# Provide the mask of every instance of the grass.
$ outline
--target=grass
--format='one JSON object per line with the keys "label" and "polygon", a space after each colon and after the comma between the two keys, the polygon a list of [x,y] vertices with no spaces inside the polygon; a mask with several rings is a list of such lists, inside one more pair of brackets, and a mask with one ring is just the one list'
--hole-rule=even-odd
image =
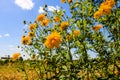
{"label": "grass", "polygon": [[[14,63],[9,62],[7,63],[6,63],[2,65],[0,65],[0,80],[26,80],[26,77],[25,72],[24,72],[18,68],[21,66],[22,68],[23,65],[22,64],[18,62]],[[39,78],[39,76],[36,70],[30,67],[26,66],[25,69],[27,73],[28,77],[27,75],[28,79],[29,80],[38,80]],[[102,71],[100,70],[96,70],[95,73],[96,76],[100,76],[104,74],[100,72]],[[51,74],[54,75],[54,73],[48,72],[46,73],[48,74],[44,74],[43,77],[44,78],[46,78],[46,76],[49,78]],[[85,71],[81,71],[76,74],[76,75],[80,76],[84,74],[85,73],[87,73]],[[109,67],[109,71],[112,72],[113,66],[114,65],[110,65]],[[120,64],[120,61],[117,61],[118,64]],[[91,75],[92,74],[89,74],[89,78]],[[88,79],[83,79],[86,80]],[[120,65],[119,66],[120,68]]]}

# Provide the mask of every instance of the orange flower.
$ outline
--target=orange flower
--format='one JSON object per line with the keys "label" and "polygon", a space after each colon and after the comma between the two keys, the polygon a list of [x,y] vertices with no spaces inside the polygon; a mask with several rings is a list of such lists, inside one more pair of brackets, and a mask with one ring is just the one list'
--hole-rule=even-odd
{"label": "orange flower", "polygon": [[14,53],[12,56],[13,59],[18,59],[20,57],[20,53],[16,52],[18,53]]}
{"label": "orange flower", "polygon": [[94,18],[98,18],[103,14],[99,11],[96,11],[98,12],[95,12],[94,17]]}
{"label": "orange flower", "polygon": [[61,20],[61,18],[57,16],[55,17],[54,18],[55,23],[56,22],[60,22]]}
{"label": "orange flower", "polygon": [[31,37],[27,36],[23,36],[25,37],[22,37],[22,44],[26,45],[31,41]]}
{"label": "orange flower", "polygon": [[51,48],[49,49],[56,47],[57,49],[62,41],[60,34],[56,32],[52,32],[51,34],[47,36],[47,40],[46,40],[45,45],[47,48]]}
{"label": "orange flower", "polygon": [[100,29],[101,27],[102,29],[102,25],[96,25],[98,26],[94,26],[93,29],[94,30],[96,31]]}
{"label": "orange flower", "polygon": [[62,3],[65,3],[67,1],[65,0],[61,0]]}
{"label": "orange flower", "polygon": [[36,29],[37,28],[37,24],[35,22],[34,24],[30,24],[29,28],[31,31]]}
{"label": "orange flower", "polygon": [[41,22],[41,26],[48,26],[49,22],[49,21],[50,20],[46,19]]}
{"label": "orange flower", "polygon": [[75,30],[74,33],[75,37],[76,36],[80,35],[80,31],[79,30]]}
{"label": "orange flower", "polygon": [[71,3],[72,1],[73,0],[68,0],[68,3]]}
{"label": "orange flower", "polygon": [[46,17],[46,15],[45,14],[41,14],[37,16],[37,21],[39,22],[43,21]]}
{"label": "orange flower", "polygon": [[29,37],[33,38],[35,36],[34,32],[29,32],[28,35]]}
{"label": "orange flower", "polygon": [[62,22],[60,25],[60,29],[61,31],[67,29],[67,28],[69,25],[70,24],[66,21]]}

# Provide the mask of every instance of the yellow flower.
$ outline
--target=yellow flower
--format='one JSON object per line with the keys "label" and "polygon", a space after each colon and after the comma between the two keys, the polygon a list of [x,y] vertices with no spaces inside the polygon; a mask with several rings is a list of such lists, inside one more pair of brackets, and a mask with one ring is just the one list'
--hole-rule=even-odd
{"label": "yellow flower", "polygon": [[68,0],[68,3],[71,3],[72,1],[73,0]]}
{"label": "yellow flower", "polygon": [[30,30],[35,30],[37,28],[37,24],[35,22],[34,24],[30,24],[29,27]]}
{"label": "yellow flower", "polygon": [[107,5],[110,5],[108,6],[113,7],[115,5],[115,1],[113,0],[106,0]]}
{"label": "yellow flower", "polygon": [[41,22],[41,26],[48,26],[49,22],[49,21],[50,20],[46,19]]}
{"label": "yellow flower", "polygon": [[96,19],[100,17],[102,14],[100,11],[96,11],[94,14],[94,18]]}
{"label": "yellow flower", "polygon": [[98,26],[94,26],[93,29],[94,30],[96,31],[100,29],[101,27],[102,29],[102,25],[96,25]]}
{"label": "yellow flower", "polygon": [[65,3],[67,1],[65,0],[61,0],[62,3]]}
{"label": "yellow flower", "polygon": [[79,30],[75,30],[74,33],[75,37],[76,36],[80,35],[80,31]]}
{"label": "yellow flower", "polygon": [[62,22],[60,25],[60,29],[61,31],[67,29],[67,28],[69,25],[70,24],[66,21]]}
{"label": "yellow flower", "polygon": [[34,60],[36,59],[36,55],[34,53],[32,56],[31,54],[31,59]]}
{"label": "yellow flower", "polygon": [[30,32],[29,31],[28,36],[32,38],[36,36],[35,35],[34,32]]}
{"label": "yellow flower", "polygon": [[61,20],[61,18],[57,16],[55,17],[54,18],[55,23],[56,22],[60,22]]}
{"label": "yellow flower", "polygon": [[120,73],[117,69],[116,71],[115,69],[114,74],[118,76]]}
{"label": "yellow flower", "polygon": [[67,35],[66,38],[66,40],[67,42],[71,40],[72,36],[71,35]]}
{"label": "yellow flower", "polygon": [[20,57],[20,53],[16,52],[18,53],[14,53],[12,56],[13,59],[18,59]]}
{"label": "yellow flower", "polygon": [[47,48],[51,48],[49,49],[56,47],[57,49],[62,41],[60,34],[56,32],[52,32],[51,34],[47,36],[47,40],[46,40],[45,45]]}
{"label": "yellow flower", "polygon": [[39,22],[43,21],[46,17],[46,15],[45,14],[41,14],[37,16],[37,21]]}
{"label": "yellow flower", "polygon": [[22,37],[22,44],[27,45],[29,42],[30,44],[31,38],[29,36],[26,36]]}
{"label": "yellow flower", "polygon": [[108,3],[107,2],[103,2],[100,4],[100,8],[102,8],[106,5],[108,5]]}
{"label": "yellow flower", "polygon": [[107,15],[107,14],[111,13],[111,7],[108,5],[106,5],[99,9],[99,10],[103,15]]}

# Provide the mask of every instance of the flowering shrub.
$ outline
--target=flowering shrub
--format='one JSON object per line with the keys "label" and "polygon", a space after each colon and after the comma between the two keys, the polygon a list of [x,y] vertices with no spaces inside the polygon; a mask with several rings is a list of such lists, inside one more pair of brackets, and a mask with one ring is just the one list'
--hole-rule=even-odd
{"label": "flowering shrub", "polygon": [[[34,23],[30,23],[28,33],[25,33],[25,36],[22,37],[23,51],[24,51],[31,56],[31,60],[32,59],[34,58],[36,66],[34,68],[39,75],[40,80],[41,79],[58,79],[67,80],[65,79],[71,80],[84,79],[84,80],[105,79],[120,79],[119,74],[120,67],[116,61],[117,56],[119,56],[120,50],[120,46],[119,48],[120,42],[120,26],[119,28],[120,22],[120,14],[119,7],[117,6],[119,2],[118,0],[103,0],[102,4],[99,0],[61,0],[61,2],[69,5],[70,7],[70,12],[72,16],[70,17],[65,15],[66,13],[65,11],[61,9],[58,11],[48,12],[47,9],[47,5],[45,5],[44,9],[46,12],[37,16]],[[94,59],[90,56],[92,53],[97,54],[97,57]],[[76,58],[73,56],[77,56],[77,60],[73,60]],[[31,61],[29,64],[31,65]]]}

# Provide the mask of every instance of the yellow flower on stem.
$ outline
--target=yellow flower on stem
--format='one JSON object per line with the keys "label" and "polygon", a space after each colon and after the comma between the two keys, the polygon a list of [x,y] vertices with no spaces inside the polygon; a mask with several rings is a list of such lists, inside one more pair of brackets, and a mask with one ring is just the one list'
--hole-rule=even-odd
{"label": "yellow flower on stem", "polygon": [[29,31],[28,36],[32,38],[36,36],[35,35],[34,32],[30,32]]}
{"label": "yellow flower on stem", "polygon": [[71,3],[72,1],[73,0],[68,0],[68,3]]}
{"label": "yellow flower on stem", "polygon": [[20,53],[18,51],[16,54],[15,52],[12,56],[13,59],[18,59],[20,57]]}
{"label": "yellow flower on stem", "polygon": [[105,5],[105,6],[99,9],[99,10],[103,15],[107,15],[107,14],[111,13],[111,7],[107,5]]}
{"label": "yellow flower on stem", "polygon": [[31,59],[34,60],[36,59],[36,54],[32,54],[34,55],[31,55]]}
{"label": "yellow flower on stem", "polygon": [[61,20],[61,18],[57,16],[55,17],[54,18],[55,23],[56,22],[60,22]]}
{"label": "yellow flower on stem", "polygon": [[60,26],[60,30],[62,31],[66,29],[67,29],[67,28],[69,25],[70,24],[66,21],[65,21],[61,23]]}
{"label": "yellow flower on stem", "polygon": [[61,0],[62,3],[65,3],[67,1],[65,0]]}
{"label": "yellow flower on stem", "polygon": [[37,28],[37,24],[35,22],[34,24],[30,24],[29,27],[29,28],[31,31],[36,29]]}
{"label": "yellow flower on stem", "polygon": [[45,44],[46,47],[51,49],[55,47],[58,48],[60,44],[62,41],[60,34],[56,32],[52,32],[49,36],[48,34]]}
{"label": "yellow flower on stem", "polygon": [[49,21],[50,20],[46,19],[42,21],[41,22],[41,26],[48,26],[49,22]]}
{"label": "yellow flower on stem", "polygon": [[22,44],[26,45],[31,42],[31,37],[27,36],[23,36],[25,37],[22,37]]}
{"label": "yellow flower on stem", "polygon": [[75,37],[76,36],[80,35],[80,31],[79,30],[75,30],[74,33]]}
{"label": "yellow flower on stem", "polygon": [[102,25],[99,24],[99,25],[94,26],[93,29],[94,30],[96,31],[102,28]]}
{"label": "yellow flower on stem", "polygon": [[97,10],[94,14],[94,18],[97,19],[101,16],[102,16],[102,12],[98,11]]}
{"label": "yellow flower on stem", "polygon": [[46,15],[44,14],[40,14],[38,15],[36,20],[39,22],[43,21],[46,17]]}
{"label": "yellow flower on stem", "polygon": [[117,69],[116,71],[115,69],[114,74],[118,76],[120,73]]}
{"label": "yellow flower on stem", "polygon": [[108,6],[113,7],[115,5],[115,1],[113,0],[106,0],[107,5],[110,5]]}
{"label": "yellow flower on stem", "polygon": [[67,35],[66,38],[66,40],[67,42],[71,40],[72,36],[71,35]]}

